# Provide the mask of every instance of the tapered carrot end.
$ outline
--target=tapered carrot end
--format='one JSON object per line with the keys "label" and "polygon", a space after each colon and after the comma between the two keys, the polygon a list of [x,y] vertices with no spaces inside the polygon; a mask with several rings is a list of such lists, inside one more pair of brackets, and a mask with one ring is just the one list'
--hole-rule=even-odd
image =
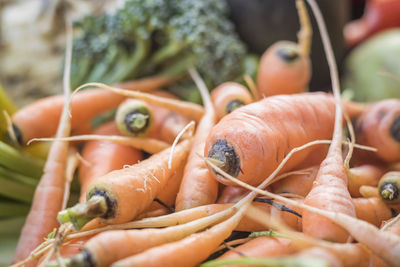
{"label": "tapered carrot end", "polygon": [[106,200],[103,196],[92,196],[88,201],[84,203],[80,203],[70,208],[64,210],[58,213],[57,219],[61,225],[65,223],[71,222],[76,230],[80,230],[83,226],[93,219],[105,215],[108,209],[107,205]]}

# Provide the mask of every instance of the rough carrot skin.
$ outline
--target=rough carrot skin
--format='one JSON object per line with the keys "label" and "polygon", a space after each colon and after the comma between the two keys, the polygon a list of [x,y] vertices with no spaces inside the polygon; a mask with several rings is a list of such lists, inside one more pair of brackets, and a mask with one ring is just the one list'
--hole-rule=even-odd
{"label": "rough carrot skin", "polygon": [[[224,117],[217,125],[213,127],[207,139],[205,149],[205,155],[223,162],[222,169],[241,180],[252,185],[257,185],[267,177],[278,165],[287,153],[294,148],[318,139],[328,139],[332,137],[335,108],[333,96],[324,93],[306,93],[296,95],[274,96],[240,108]],[[311,150],[304,150],[296,153],[287,164],[283,171],[293,168],[306,158]],[[219,176],[214,175],[222,184],[233,184]],[[354,116],[352,108],[347,105],[349,114]]]}
{"label": "rough carrot skin", "polygon": [[[352,200],[347,188],[347,177],[344,165],[340,151],[340,148],[336,148],[331,145],[331,148],[326,159],[322,163],[321,165],[312,189],[305,199],[305,204],[325,210],[333,211],[343,213],[355,217],[356,214]],[[303,232],[317,238],[331,241],[345,243],[349,236],[348,232],[328,219],[314,213],[306,211],[303,211]]]}
{"label": "rough carrot skin", "polygon": [[[142,159],[142,152],[132,147],[117,144],[107,141],[100,141],[94,140],[92,141],[88,141],[85,145],[82,152],[82,158],[85,160],[80,164],[79,171],[79,179],[81,186],[81,191],[80,202],[84,202],[86,199],[87,188],[98,178],[114,170],[122,169],[126,165],[133,165]],[[94,134],[109,135],[121,135],[114,121],[103,125],[93,132]]]}
{"label": "rough carrot skin", "polygon": [[218,198],[217,203],[222,204],[229,203],[233,203],[241,199],[244,195],[248,193],[248,190],[238,186],[224,186],[224,187],[221,191]]}
{"label": "rough carrot skin", "polygon": [[355,129],[357,143],[371,146],[378,149],[376,153],[356,151],[360,156],[364,156],[368,160],[369,157],[376,158],[376,154],[381,159],[387,162],[396,162],[400,161],[400,100],[396,99],[389,99],[380,101],[371,105],[367,109],[359,118],[357,121]]}
{"label": "rough carrot skin", "polygon": [[[54,135],[57,129],[64,103],[64,97],[60,95],[43,98],[21,109],[13,115],[12,120],[15,125],[19,130],[22,136],[23,144],[24,144],[33,138],[50,137]],[[102,89],[93,89],[79,92],[72,98],[71,105],[71,129],[72,131],[80,127],[94,117],[99,114],[109,110],[115,107],[125,99],[125,97]]]}
{"label": "rough carrot skin", "polygon": [[357,218],[368,222],[378,227],[381,225],[382,221],[388,220],[392,217],[392,213],[390,209],[381,199],[377,198],[353,198],[353,202],[355,207],[356,213]]}
{"label": "rough carrot skin", "polygon": [[225,253],[217,259],[227,259],[243,257],[237,253],[237,251],[241,252],[248,257],[271,257],[289,255],[295,253],[297,250],[296,246],[292,244],[291,240],[283,238],[276,238],[272,237],[262,236],[253,239],[235,248],[235,251],[230,250]]}
{"label": "rough carrot skin", "polygon": [[218,120],[225,116],[227,114],[231,112],[235,109],[241,106],[249,104],[253,102],[253,98],[247,88],[242,85],[238,83],[231,82],[227,82],[220,85],[214,89],[211,93],[211,100],[213,104],[216,114]]}
{"label": "rough carrot skin", "polygon": [[261,58],[257,78],[257,84],[260,94],[265,97],[283,94],[295,94],[307,91],[308,84],[311,77],[311,63],[308,56],[302,55],[297,44],[287,41],[282,41],[274,44],[266,50]]}
{"label": "rough carrot skin", "polygon": [[113,224],[121,223],[129,221],[136,217],[140,213],[144,211],[151,203],[171,176],[176,168],[180,168],[184,164],[191,145],[191,140],[185,140],[176,147],[173,158],[172,164],[172,168],[168,170],[168,160],[170,153],[170,149],[166,149],[139,163],[123,169],[113,171],[104,176],[100,177],[96,182],[92,184],[88,192],[88,199],[93,196],[106,193],[111,200],[112,212],[103,218],[105,222]]}

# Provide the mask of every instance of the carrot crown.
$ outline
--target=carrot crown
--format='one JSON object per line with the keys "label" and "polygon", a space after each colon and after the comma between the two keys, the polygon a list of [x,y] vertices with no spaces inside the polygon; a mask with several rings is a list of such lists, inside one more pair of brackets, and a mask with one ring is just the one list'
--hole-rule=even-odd
{"label": "carrot crown", "polygon": [[59,212],[57,219],[61,225],[67,222],[71,222],[74,225],[75,229],[79,230],[87,223],[92,219],[106,215],[109,210],[107,203],[106,197],[99,195],[93,195],[88,201],[84,203],[80,203],[72,207]]}

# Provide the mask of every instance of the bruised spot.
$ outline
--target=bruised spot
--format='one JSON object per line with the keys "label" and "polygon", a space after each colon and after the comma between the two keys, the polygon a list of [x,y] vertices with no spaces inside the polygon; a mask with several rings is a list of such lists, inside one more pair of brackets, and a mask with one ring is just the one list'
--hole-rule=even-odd
{"label": "bruised spot", "polygon": [[219,166],[223,171],[236,178],[240,170],[240,160],[233,147],[229,145],[228,144],[226,140],[223,140],[219,139],[213,145],[210,150],[207,157],[217,160],[221,162],[221,166]]}
{"label": "bruised spot", "polygon": [[394,120],[390,129],[390,133],[393,138],[398,142],[400,142],[400,116]]}

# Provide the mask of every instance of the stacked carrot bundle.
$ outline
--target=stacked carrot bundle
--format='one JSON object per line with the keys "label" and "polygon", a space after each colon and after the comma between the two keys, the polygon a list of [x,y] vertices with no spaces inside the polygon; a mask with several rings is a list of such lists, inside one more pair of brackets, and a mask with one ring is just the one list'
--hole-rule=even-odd
{"label": "stacked carrot bundle", "polygon": [[[155,91],[162,85],[156,78],[113,87],[98,83],[85,84],[70,95],[68,67],[71,49],[67,50],[64,95],[41,100],[13,115],[14,130],[24,143],[34,138],[53,141],[41,180],[36,190],[32,207],[21,235],[15,259],[15,266],[40,264],[50,266],[196,266],[221,249],[221,244],[230,250],[216,260],[205,262],[203,266],[238,265],[291,266],[364,266],[400,266],[400,225],[398,213],[400,201],[400,172],[397,163],[400,159],[400,100],[387,100],[365,106],[340,99],[337,71],[322,18],[314,0],[308,0],[319,24],[331,70],[333,94],[305,92],[310,78],[309,51],[311,30],[303,1],[297,0],[302,29],[299,35],[299,43],[278,43],[267,50],[261,61],[257,86],[247,77],[247,87],[233,82],[221,84],[210,94],[194,67],[188,70],[200,92],[205,107],[179,100],[165,92]],[[72,207],[66,208],[70,181],[78,164],[81,189],[80,202]],[[118,106],[114,120],[93,128],[93,118]],[[355,132],[348,121],[349,142],[343,139],[343,119],[356,120]],[[48,132],[42,131],[37,119],[50,113],[54,119],[48,120]],[[234,231],[252,232],[245,238],[225,241]],[[74,149],[77,145],[84,146],[79,157]],[[99,88],[83,91],[79,89],[92,85]],[[153,155],[146,159],[141,150]],[[39,116],[29,116],[35,111]]]}

